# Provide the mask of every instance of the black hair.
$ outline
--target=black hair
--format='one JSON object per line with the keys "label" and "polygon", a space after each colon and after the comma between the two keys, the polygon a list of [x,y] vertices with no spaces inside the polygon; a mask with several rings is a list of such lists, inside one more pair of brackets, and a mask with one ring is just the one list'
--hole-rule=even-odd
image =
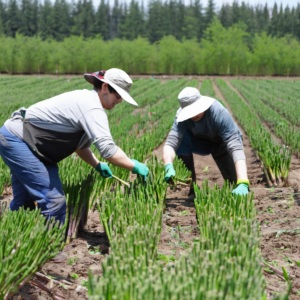
{"label": "black hair", "polygon": [[[95,80],[94,84],[94,88],[97,92],[99,89],[101,92],[102,86],[104,82],[100,80]],[[113,93],[118,94],[117,91],[108,84],[108,88],[110,93]],[[103,70],[99,72],[99,74],[100,76],[104,76],[105,72],[105,70],[104,72]]]}

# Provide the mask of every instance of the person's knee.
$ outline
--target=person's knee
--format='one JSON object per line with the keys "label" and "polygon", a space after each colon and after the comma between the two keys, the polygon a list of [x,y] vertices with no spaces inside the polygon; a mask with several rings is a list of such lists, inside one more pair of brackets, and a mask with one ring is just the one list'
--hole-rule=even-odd
{"label": "person's knee", "polygon": [[65,196],[59,196],[61,197],[56,197],[51,199],[48,203],[48,208],[51,215],[56,214],[54,215],[62,214],[66,212],[66,200]]}

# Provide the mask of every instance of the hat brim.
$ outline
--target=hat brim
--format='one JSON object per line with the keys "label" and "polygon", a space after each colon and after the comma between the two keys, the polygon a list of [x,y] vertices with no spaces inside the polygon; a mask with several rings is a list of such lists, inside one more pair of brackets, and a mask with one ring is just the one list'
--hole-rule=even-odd
{"label": "hat brim", "polygon": [[177,118],[177,122],[182,122],[186,120],[190,119],[201,113],[205,111],[214,103],[215,99],[211,98],[212,97],[201,96],[201,98],[194,103],[187,106],[182,109],[178,112]]}
{"label": "hat brim", "polygon": [[115,89],[118,94],[127,102],[133,105],[138,106],[138,105],[134,99],[130,96],[128,92],[118,86],[109,80],[107,79],[100,79],[94,75],[92,74],[86,73],[85,72],[84,77],[90,84],[96,85],[96,81],[100,80],[101,81],[107,83],[114,89]]}

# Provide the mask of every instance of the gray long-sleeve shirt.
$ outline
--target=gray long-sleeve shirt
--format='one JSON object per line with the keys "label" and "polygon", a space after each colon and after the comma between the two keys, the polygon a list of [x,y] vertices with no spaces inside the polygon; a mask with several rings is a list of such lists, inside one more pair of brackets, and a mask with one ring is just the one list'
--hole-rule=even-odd
{"label": "gray long-sleeve shirt", "polygon": [[[176,151],[179,147],[183,138],[184,134],[188,131],[195,147],[203,150],[204,145],[203,140],[206,139],[214,143],[225,143],[227,147],[228,153],[232,156],[234,163],[239,160],[246,160],[242,142],[242,134],[230,115],[228,111],[219,101],[215,101],[200,120],[196,122],[190,119],[182,122],[177,122],[177,115],[181,109],[178,110],[171,130],[168,136],[165,144],[171,146]],[[210,155],[210,149],[205,148],[203,151]]]}
{"label": "gray long-sleeve shirt", "polygon": [[[58,132],[71,133],[79,131],[84,131],[85,133],[77,148],[79,149],[90,147],[92,141],[103,158],[108,158],[115,154],[118,149],[113,140],[111,135],[107,116],[101,103],[97,92],[93,90],[74,90],[37,103],[29,107],[26,111],[26,119],[31,123],[39,128],[46,129]],[[4,124],[8,131],[23,140],[23,123],[20,118],[20,114],[13,114],[12,118],[8,119]]]}

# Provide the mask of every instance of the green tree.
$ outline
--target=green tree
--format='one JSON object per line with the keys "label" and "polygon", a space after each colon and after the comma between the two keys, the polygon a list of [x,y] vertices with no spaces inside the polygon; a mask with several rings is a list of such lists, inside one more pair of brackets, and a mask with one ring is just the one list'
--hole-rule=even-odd
{"label": "green tree", "polygon": [[230,5],[226,4],[222,4],[222,6],[219,13],[219,19],[222,25],[226,28],[230,27],[232,24],[231,13],[231,9]]}
{"label": "green tree", "polygon": [[101,0],[100,4],[97,11],[95,15],[95,33],[98,34],[100,33],[104,40],[108,40],[110,36],[109,33],[109,29],[110,15],[109,2],[105,3],[105,0]]}
{"label": "green tree", "polygon": [[17,32],[19,29],[21,25],[20,15],[20,11],[18,7],[17,2],[16,0],[9,0],[7,10],[7,15],[5,23],[5,29],[6,35],[11,37],[15,37]]}
{"label": "green tree", "polygon": [[5,4],[1,1],[3,0],[0,0],[0,36],[4,34],[5,34],[5,25],[6,17]]}
{"label": "green tree", "polygon": [[53,15],[52,13],[53,7],[51,1],[52,0],[45,0],[43,5],[40,4],[38,26],[38,31],[39,35],[43,40],[53,38],[55,35],[53,24],[56,21],[52,19]]}
{"label": "green tree", "polygon": [[232,24],[238,24],[236,23],[240,22],[241,18],[240,13],[240,8],[238,2],[235,0],[234,0],[232,4],[232,14],[231,18],[232,20]]}
{"label": "green tree", "polygon": [[74,23],[72,31],[75,35],[81,35],[81,34],[85,37],[89,37],[93,36],[95,32],[94,25],[95,24],[94,19],[94,9],[93,5],[92,0],[79,0],[76,6],[76,10],[74,16]]}
{"label": "green tree", "polygon": [[147,35],[150,42],[153,43],[161,39],[164,35],[164,33],[162,29],[163,28],[162,19],[163,14],[162,13],[163,9],[161,1],[157,0],[152,0],[149,2],[148,11],[148,18],[146,27],[147,29]]}
{"label": "green tree", "polygon": [[110,39],[114,39],[120,37],[120,29],[122,17],[122,5],[119,5],[119,1],[118,0],[114,0],[114,5],[112,9],[112,12],[110,20]]}
{"label": "green tree", "polygon": [[187,39],[193,39],[197,37],[198,31],[197,24],[197,20],[195,16],[195,12],[193,7],[191,6],[187,8],[186,8],[185,12],[182,26],[182,30],[183,36]]}
{"label": "green tree", "polygon": [[205,28],[206,28],[213,22],[215,14],[215,5],[214,0],[208,0],[208,5],[205,10]]}
{"label": "green tree", "polygon": [[133,40],[139,36],[142,36],[144,33],[144,29],[143,31],[144,25],[143,14],[140,7],[138,3],[133,0],[132,0],[131,1],[128,12],[125,15],[125,20],[121,28],[122,33],[121,34],[122,38],[128,39],[129,40]]}
{"label": "green tree", "polygon": [[269,33],[273,36],[276,36],[278,33],[278,10],[277,3],[275,3],[273,7],[272,12],[271,24],[269,29]]}
{"label": "green tree", "polygon": [[33,36],[37,34],[38,28],[38,4],[36,0],[35,1],[31,0],[22,0],[21,3],[21,26],[19,31],[22,35],[29,36]]}
{"label": "green tree", "polygon": [[195,0],[194,4],[193,5],[194,12],[194,16],[197,22],[196,26],[197,30],[197,37],[198,41],[200,41],[203,35],[204,26],[202,10],[202,5],[200,1],[201,0]]}

